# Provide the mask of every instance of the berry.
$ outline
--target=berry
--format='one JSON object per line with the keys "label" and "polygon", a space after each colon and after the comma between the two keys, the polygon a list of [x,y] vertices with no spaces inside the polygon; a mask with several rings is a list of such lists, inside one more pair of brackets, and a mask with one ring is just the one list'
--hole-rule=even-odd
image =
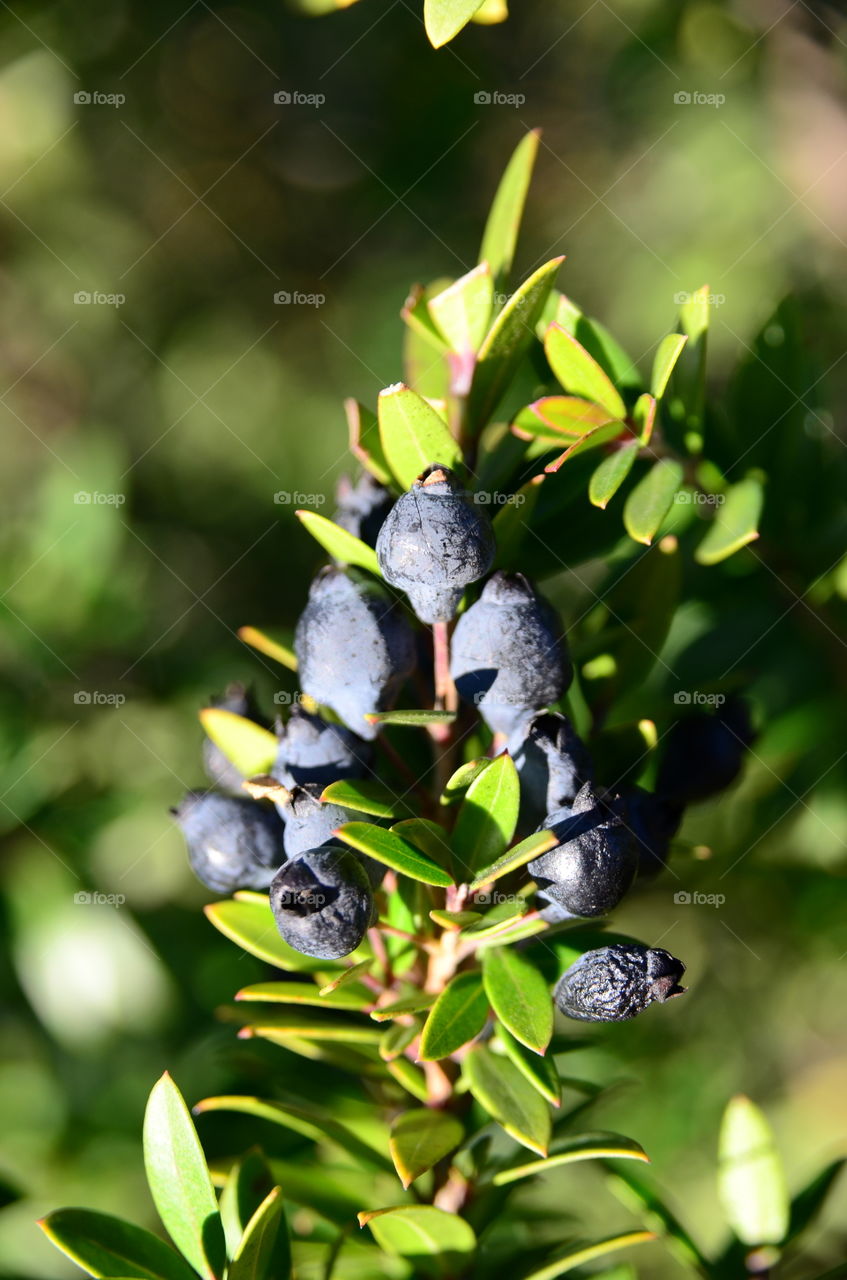
{"label": "berry", "polygon": [[484,720],[493,731],[511,735],[528,711],[538,710],[557,700],[571,681],[572,669],[566,655],[558,617],[548,602],[537,595],[525,576],[497,571],[485,585],[478,600],[458,619],[452,639],[451,675],[463,700],[477,704]]}
{"label": "berry", "polygon": [[282,867],[270,885],[270,903],[280,936],[292,947],[303,954],[323,959],[337,959],[349,954],[359,946],[376,914],[372,891],[365,871],[354,855],[344,848],[325,847],[305,851]]}
{"label": "berry", "polygon": [[370,546],[374,547],[380,529],[393,504],[394,500],[389,490],[383,486],[368,472],[363,472],[356,484],[352,484],[346,476],[341,477],[336,488],[337,508],[333,516],[334,522]]}
{"label": "berry", "polygon": [[[202,756],[204,771],[212,783],[220,789],[241,795],[241,786],[244,779],[242,774],[211,739],[207,738],[203,741]],[[217,709],[229,711],[263,725],[265,723],[260,714],[253,698],[244,685],[238,682],[233,682],[227,688],[223,696],[212,699],[209,705]]]}
{"label": "berry", "polygon": [[677,985],[685,970],[684,964],[662,949],[652,949],[636,944],[615,944],[584,953],[561,977],[554,992],[554,1000],[558,1008],[569,1017],[587,1021],[623,1021],[633,1018],[655,1001],[662,1003],[683,993],[685,989]]}
{"label": "berry", "polygon": [[545,898],[574,915],[587,917],[603,915],[616,906],[632,885],[638,866],[638,855],[634,839],[612,803],[598,794],[591,783],[586,783],[576,797],[572,806],[565,806],[547,816],[541,828],[553,830],[560,841],[557,846],[529,863],[529,871]]}
{"label": "berry", "polygon": [[[364,813],[354,812],[335,804],[320,801],[321,788],[308,784],[291,789],[285,802],[277,803],[277,807],[285,823],[284,846],[288,858],[293,858],[311,849],[340,843],[333,834],[337,828],[352,820],[368,822],[376,821]],[[377,889],[382,881],[386,869],[384,865],[364,855],[353,853],[365,868],[372,887]]]}
{"label": "berry", "polygon": [[388,709],[393,703],[403,682],[414,668],[414,640],[411,628],[380,585],[365,574],[331,567],[321,571],[312,583],[308,604],[297,624],[295,641],[302,691],[332,709],[363,738],[375,738],[378,727],[365,719],[366,714]]}
{"label": "berry", "polygon": [[677,721],[667,734],[658,773],[656,791],[675,805],[684,806],[711,798],[732,784],[740,773],[745,752],[755,739],[747,704],[741,698],[731,698],[714,714],[695,712]]}
{"label": "berry", "polygon": [[241,888],[265,889],[286,859],[283,844],[283,824],[274,807],[245,798],[221,795],[212,792],[190,791],[172,812],[186,839],[190,864],[195,874],[208,888],[221,893],[229,893]]}
{"label": "berry", "polygon": [[506,746],[513,759],[520,778],[521,794],[521,828],[527,830],[536,829],[547,814],[571,805],[580,789],[593,778],[593,767],[588,751],[566,716],[556,712],[532,714],[520,720]]}
{"label": "berry", "polygon": [[667,863],[671,840],[678,830],[683,816],[683,809],[660,796],[636,786],[624,788],[621,794],[621,813],[636,842],[639,860],[638,876],[649,877],[657,875]]}
{"label": "berry", "polygon": [[386,581],[406,593],[418,618],[425,623],[449,621],[454,615],[466,586],[484,576],[492,562],[495,548],[494,537],[487,514],[471,501],[451,470],[434,462],[415,481],[409,491],[398,499],[381,528],[376,545],[378,560]]}
{"label": "berry", "polygon": [[373,749],[346,727],[330,723],[319,716],[307,712],[296,704],[285,727],[278,725],[279,747],[271,772],[273,777],[290,790],[297,785],[314,784],[322,789],[338,779],[363,778],[369,771]]}

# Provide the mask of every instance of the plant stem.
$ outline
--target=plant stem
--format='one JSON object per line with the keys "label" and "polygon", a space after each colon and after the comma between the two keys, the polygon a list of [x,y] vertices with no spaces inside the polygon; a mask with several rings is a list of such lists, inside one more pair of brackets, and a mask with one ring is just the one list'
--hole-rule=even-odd
{"label": "plant stem", "polygon": [[457,710],[458,700],[455,686],[450,675],[449,628],[448,622],[434,622],[433,627],[433,640],[436,708],[453,712]]}

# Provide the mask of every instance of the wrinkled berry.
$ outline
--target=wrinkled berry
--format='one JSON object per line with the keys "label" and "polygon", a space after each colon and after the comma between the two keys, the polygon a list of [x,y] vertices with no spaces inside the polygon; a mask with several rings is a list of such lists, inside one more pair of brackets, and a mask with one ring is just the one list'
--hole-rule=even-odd
{"label": "wrinkled berry", "polygon": [[484,576],[493,561],[495,546],[490,522],[483,508],[470,499],[451,470],[434,462],[417,478],[409,491],[398,499],[381,528],[376,546],[379,563],[387,582],[406,593],[418,618],[427,623],[449,621],[454,615],[466,586]]}
{"label": "wrinkled berry", "polygon": [[683,807],[712,797],[731,785],[739,775],[746,750],[755,739],[748,706],[743,699],[733,697],[713,714],[695,712],[677,721],[665,737],[655,790],[672,803]]}
{"label": "wrinkled berry", "polygon": [[671,841],[679,829],[683,814],[683,809],[660,796],[636,786],[630,786],[622,790],[620,800],[622,817],[635,839],[639,858],[638,875],[645,877],[656,876],[667,863]]}
{"label": "wrinkled berry", "polygon": [[591,783],[587,783],[577,795],[572,806],[566,806],[546,817],[541,828],[553,830],[560,841],[557,846],[529,863],[528,869],[546,899],[557,904],[573,915],[591,917],[605,914],[615,907],[633,884],[638,865],[638,855],[633,837],[612,804],[598,794]]}
{"label": "wrinkled berry", "polygon": [[593,778],[593,767],[587,748],[566,716],[556,712],[531,714],[518,723],[507,744],[520,778],[521,796],[520,826],[524,830],[536,829],[547,814],[571,805],[580,789]]}
{"label": "wrinkled berry", "polygon": [[538,710],[557,700],[571,682],[572,672],[557,616],[550,603],[537,595],[524,575],[496,572],[485,585],[478,600],[458,619],[451,642],[451,674],[462,699],[477,705],[482,716],[492,731],[511,734],[528,711]]}
{"label": "wrinkled berry", "polygon": [[285,860],[282,820],[272,806],[245,798],[192,790],[172,812],[185,836],[190,864],[196,876],[209,888],[219,893],[229,893],[241,888],[265,889]]}
{"label": "wrinkled berry", "polygon": [[684,964],[662,949],[652,949],[636,944],[615,944],[585,953],[561,976],[554,993],[554,1000],[558,1008],[569,1017],[587,1021],[623,1021],[633,1018],[654,1002],[662,1003],[685,992],[678,982],[686,970]]}
{"label": "wrinkled berry", "polygon": [[[205,737],[202,748],[202,756],[204,771],[212,783],[221,789],[240,795],[244,777],[231,761],[211,739]],[[263,725],[264,721],[253,698],[244,685],[238,682],[234,682],[227,687],[223,696],[211,700],[209,705],[214,708],[229,711]]]}
{"label": "wrinkled berry", "polygon": [[394,502],[391,492],[383,486],[369,472],[364,472],[354,486],[345,475],[339,480],[336,491],[338,505],[333,517],[334,522],[373,548],[380,529]]}
{"label": "wrinkled berry", "polygon": [[372,755],[372,747],[345,726],[330,723],[319,716],[304,711],[301,706],[295,705],[285,726],[278,725],[279,746],[275,762],[271,770],[272,776],[290,790],[296,785],[314,784],[322,789],[336,780],[362,778],[369,772]]}
{"label": "wrinkled berry", "polygon": [[[310,785],[296,787],[290,791],[285,802],[276,804],[285,823],[284,846],[288,858],[293,858],[311,849],[329,845],[341,845],[333,833],[341,826],[349,821],[375,822],[375,819],[363,813],[355,812],[338,805],[320,800],[321,788]],[[381,883],[386,869],[384,865],[364,855],[351,851],[364,867],[373,888],[377,888]]]}
{"label": "wrinkled berry", "polygon": [[414,665],[414,640],[411,627],[385,591],[376,581],[357,571],[326,568],[312,582],[308,604],[298,621],[295,640],[302,691],[330,708],[359,735],[370,740],[376,736],[377,726],[364,719],[366,714],[389,709]]}
{"label": "wrinkled berry", "polygon": [[344,848],[327,847],[305,851],[282,867],[270,886],[270,904],[280,934],[285,942],[303,954],[323,959],[337,959],[349,954],[359,946],[375,916],[375,904],[366,872],[352,853]]}

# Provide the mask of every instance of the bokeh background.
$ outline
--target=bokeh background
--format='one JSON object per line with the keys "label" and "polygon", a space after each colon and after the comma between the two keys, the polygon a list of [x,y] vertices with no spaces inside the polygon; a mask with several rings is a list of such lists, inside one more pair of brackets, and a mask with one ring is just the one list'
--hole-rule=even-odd
{"label": "bokeh background", "polygon": [[[762,731],[743,781],[726,800],[689,811],[684,834],[713,857],[679,863],[687,888],[726,896],[721,908],[674,903],[675,882],[661,881],[621,910],[615,925],[684,955],[693,982],[684,1013],[609,1030],[580,1066],[619,1085],[594,1118],[644,1142],[659,1179],[704,1244],[721,1241],[713,1171],[719,1114],[731,1093],[748,1091],[771,1115],[794,1188],[847,1146],[844,691],[844,447],[847,197],[846,24],[841,6],[780,0],[517,0],[507,26],[473,27],[438,54],[426,44],[417,0],[372,0],[317,18],[268,0],[223,4],[4,3],[0,31],[0,410],[3,419],[0,764],[3,899],[0,1121],[2,1172],[24,1197],[0,1213],[4,1274],[54,1280],[74,1272],[34,1229],[34,1218],[58,1204],[86,1204],[152,1224],[139,1147],[145,1094],[167,1066],[189,1098],[244,1088],[257,1062],[213,1011],[261,970],[210,929],[166,809],[200,779],[197,708],[232,678],[251,679],[267,704],[285,683],[236,639],[243,622],[291,629],[319,554],[276,493],[302,491],[327,513],[345,460],[344,395],[367,401],[400,376],[401,307],[408,285],[470,268],[500,168],[527,127],[545,130],[519,257],[523,270],[565,251],[562,287],[614,331],[642,365],[674,322],[678,295],[708,281],[714,296],[709,374],[715,402],[749,425],[749,464],[774,470],[763,541],[722,568],[695,573],[659,670],[620,713],[646,714],[677,688],[705,688],[722,679],[748,688]],[[631,1222],[587,1165],[549,1182],[565,1235]],[[847,1182],[788,1277],[809,1276],[843,1258]],[[547,585],[568,616],[585,611],[584,580],[563,574]],[[645,1278],[682,1274],[659,1247],[636,1258]],[[119,907],[74,902],[92,890],[125,898]],[[232,1154],[210,1129],[212,1154]]]}

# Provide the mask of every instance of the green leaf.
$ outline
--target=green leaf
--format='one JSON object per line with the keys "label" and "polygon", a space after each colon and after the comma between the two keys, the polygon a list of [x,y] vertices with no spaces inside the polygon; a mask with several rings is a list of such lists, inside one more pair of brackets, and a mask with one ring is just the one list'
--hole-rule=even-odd
{"label": "green leaf", "polygon": [[257,651],[273,659],[289,669],[296,672],[298,667],[296,655],[291,648],[267,633],[251,626],[242,626],[237,633],[239,638]]}
{"label": "green leaf", "polygon": [[580,1248],[565,1255],[528,1275],[524,1280],[552,1280],[585,1263],[620,1249],[651,1241],[657,1238],[650,1232],[631,1232],[603,1240]]}
{"label": "green leaf", "polygon": [[680,328],[688,340],[684,349],[678,357],[672,376],[670,402],[673,416],[683,421],[685,428],[700,432],[703,423],[708,325],[709,321],[710,290],[708,285],[704,285],[689,296],[680,309]]}
{"label": "green leaf", "polygon": [[456,713],[445,711],[425,709],[408,709],[369,713],[364,718],[373,723],[413,727],[423,727],[435,724],[450,724],[456,721]]}
{"label": "green leaf", "polygon": [[572,335],[560,325],[554,323],[547,331],[544,342],[545,352],[553,372],[564,389],[572,394],[600,404],[614,419],[623,419],[626,415],[626,406],[611,380],[598,363]]}
{"label": "green leaf", "polygon": [[520,566],[532,516],[538,501],[545,476],[541,474],[533,477],[518,489],[511,499],[502,505],[492,522],[497,550],[493,568],[512,570]]}
{"label": "green leaf", "polygon": [[417,848],[446,870],[450,869],[452,862],[452,854],[447,833],[439,824],[429,819],[409,818],[393,824],[392,830]]}
{"label": "green leaf", "polygon": [[408,1024],[398,1023],[384,1030],[379,1046],[379,1055],[386,1063],[400,1057],[419,1033],[420,1027],[416,1020]]}
{"label": "green leaf", "polygon": [[299,1009],[283,1005],[277,1014],[269,1012],[262,1015],[262,1022],[244,1026],[239,1033],[240,1039],[259,1038],[284,1045],[292,1037],[352,1045],[377,1046],[380,1033],[367,1022],[350,1020],[346,1021],[336,1017],[326,1017],[307,1013]]}
{"label": "green leaf", "polygon": [[523,408],[516,416],[512,424],[513,433],[524,440],[537,438],[559,444],[578,441],[585,438],[594,428],[616,424],[618,433],[625,430],[625,423],[601,405],[576,396],[554,395],[540,398]]}
{"label": "green leaf", "polygon": [[592,474],[589,484],[589,499],[594,506],[604,509],[626,479],[637,457],[641,444],[639,440],[632,440],[627,442],[606,457]]}
{"label": "green leaf", "polygon": [[381,1022],[398,1017],[417,1013],[429,1009],[434,1003],[436,998],[434,993],[419,991],[412,995],[408,995],[371,1011],[370,1016],[374,1021]]}
{"label": "green leaf", "polygon": [[459,810],[451,841],[457,864],[464,872],[472,872],[482,864],[487,864],[499,858],[507,848],[513,836],[517,821],[520,798],[520,788],[518,775],[511,757],[505,751],[471,783]]}
{"label": "green leaf", "polygon": [[[518,895],[509,895],[504,901],[500,902],[484,915],[480,921],[463,928],[461,935],[461,941],[477,941],[495,932],[503,932],[507,927],[525,915],[528,910],[528,904],[525,897]],[[479,898],[475,901],[480,902]]]}
{"label": "green leaf", "polygon": [[463,1273],[476,1248],[476,1236],[471,1226],[460,1216],[429,1205],[413,1205],[387,1208],[358,1214],[361,1226],[368,1225],[379,1247],[389,1253],[400,1255],[411,1260],[415,1276],[452,1276]]}
{"label": "green leaf", "polygon": [[227,710],[209,707],[200,711],[199,718],[207,735],[245,778],[268,773],[276,758],[279,744],[275,734],[269,730],[249,719]]}
{"label": "green leaf", "polygon": [[790,1208],[790,1221],[787,1239],[794,1239],[809,1227],[822,1208],[836,1180],[847,1162],[843,1157],[831,1163],[819,1173],[798,1193],[792,1198]]}
{"label": "green leaf", "polygon": [[675,495],[682,481],[683,471],[679,463],[670,459],[662,459],[656,462],[630,493],[625,504],[623,517],[626,530],[635,541],[649,546],[673,503]]}
{"label": "green leaf", "polygon": [[350,450],[360,463],[383,485],[391,485],[392,475],[382,449],[377,415],[354,399],[348,399],[343,402],[347,418]]}
{"label": "green leaf", "polygon": [[556,1148],[546,1159],[526,1163],[503,1170],[496,1174],[493,1179],[495,1185],[504,1185],[533,1176],[570,1163],[601,1158],[633,1159],[649,1163],[649,1159],[640,1144],[631,1139],[615,1134],[601,1134],[589,1133],[569,1138],[556,1144]]}
{"label": "green leaf", "polygon": [[669,1249],[681,1262],[708,1277],[712,1275],[712,1267],[676,1216],[652,1188],[647,1185],[635,1171],[624,1166],[615,1168],[608,1180],[611,1188],[622,1202],[632,1211],[642,1217],[647,1227],[656,1235],[665,1239]]}
{"label": "green leaf", "polygon": [[483,918],[481,913],[476,911],[461,911],[431,910],[429,914],[431,919],[445,928],[458,930],[477,922]]}
{"label": "green leaf", "polygon": [[332,783],[325,787],[320,797],[321,801],[359,812],[363,812],[378,817],[391,818],[395,816],[397,808],[397,800],[388,789],[375,780],[353,780],[343,779]]}
{"label": "green leaf", "polygon": [[518,1142],[541,1155],[546,1156],[551,1134],[551,1117],[548,1105],[512,1062],[505,1058],[496,1056],[486,1046],[477,1045],[464,1057],[462,1065],[463,1075],[476,1101]]}
{"label": "green leaf", "polygon": [[477,970],[456,974],[441,993],[431,1011],[423,1028],[419,1056],[422,1061],[433,1061],[447,1057],[474,1038],[482,1031],[488,1016],[488,1002],[483,987],[482,977]]}
{"label": "green leaf", "polygon": [[359,567],[379,577],[381,573],[375,551],[368,545],[333,521],[315,512],[298,509],[295,513],[301,523],[333,558],[342,563]]}
{"label": "green leaf", "polygon": [[333,1009],[362,1010],[373,1003],[373,994],[360,985],[339,987],[330,991],[324,996],[313,983],[283,982],[268,982],[248,986],[237,993],[235,999],[241,1001],[303,1005],[323,1007]]}
{"label": "green leaf", "polygon": [[374,961],[371,957],[352,965],[325,984],[320,987],[320,996],[325,996],[354,981],[369,971],[373,967]]}
{"label": "green leaf", "polygon": [[551,831],[539,831],[527,837],[501,857],[477,873],[469,886],[470,892],[475,892],[484,885],[494,881],[526,864],[558,844],[558,837]]}
{"label": "green leaf", "polygon": [[518,1041],[501,1025],[498,1030],[499,1039],[510,1059],[536,1091],[554,1107],[559,1107],[561,1102],[561,1087],[557,1067],[551,1053],[544,1058]]}
{"label": "green leaf", "polygon": [[248,1224],[238,1248],[227,1271],[227,1280],[264,1280],[271,1268],[273,1261],[273,1280],[285,1280],[291,1273],[289,1254],[287,1266],[282,1270],[280,1256],[275,1250],[283,1214],[283,1204],[281,1188],[275,1187],[258,1208]]}
{"label": "green leaf", "polygon": [[396,1118],[392,1126],[389,1147],[396,1170],[404,1188],[408,1188],[412,1182],[456,1149],[463,1140],[464,1131],[460,1122],[449,1114],[429,1109],[407,1111]]}
{"label": "green leaf", "polygon": [[657,412],[657,401],[652,395],[645,393],[638,398],[633,409],[632,416],[633,424],[641,444],[646,446],[651,440]]}
{"label": "green leaf", "polygon": [[769,1124],[761,1110],[748,1098],[738,1095],[727,1105],[721,1128],[718,1157],[718,1188],[728,1222],[739,1240],[750,1246],[780,1243],[787,1234],[789,1222],[789,1203],[784,1171]]}
{"label": "green leaf", "polygon": [[285,971],[323,971],[336,969],[335,963],[301,955],[282,940],[276,927],[267,896],[239,894],[237,898],[206,905],[204,911],[207,917],[219,931],[250,954]]}
{"label": "green leaf", "polygon": [[534,335],[534,328],[546,302],[563,258],[557,257],[539,268],[512,296],[495,320],[481,346],[467,404],[468,422],[475,435],[485,425],[500,401]]}
{"label": "green leaf", "polygon": [[538,336],[542,343],[550,323],[557,323],[575,338],[596,361],[617,387],[635,390],[641,388],[641,378],[634,361],[600,322],[586,316],[572,300],[561,293],[555,292],[549,301],[542,318],[537,327]]}
{"label": "green leaf", "polygon": [[650,389],[656,400],[660,400],[664,394],[674,367],[688,339],[686,334],[673,333],[666,336],[660,343],[655,356],[652,371]]}
{"label": "green leaf", "polygon": [[209,1172],[191,1116],[181,1094],[169,1075],[165,1073],[151,1091],[145,1114],[143,1135],[145,1166],[151,1194],[163,1224],[186,1259],[200,1275],[209,1277],[222,1276],[225,1262],[225,1242],[219,1211]]}
{"label": "green leaf", "polygon": [[715,506],[712,522],[705,536],[695,552],[695,561],[705,565],[715,564],[729,557],[742,547],[758,538],[758,525],[764,498],[761,482],[757,479],[750,477],[730,487],[726,495],[724,504]]}
{"label": "green leaf", "polygon": [[614,421],[604,425],[591,429],[568,446],[562,454],[553,461],[547,464],[544,469],[546,474],[552,474],[558,472],[565,462],[586,452],[603,446],[618,438],[624,425]]}
{"label": "green leaf", "polygon": [[146,1280],[196,1280],[195,1274],[182,1257],[163,1241],[146,1230],[113,1216],[88,1210],[71,1208],[58,1210],[48,1215],[37,1223],[54,1245],[92,1277],[142,1277]]}
{"label": "green leaf", "polygon": [[274,1187],[274,1180],[268,1163],[260,1150],[253,1149],[231,1167],[222,1190],[219,1203],[221,1217],[225,1233],[228,1255],[233,1256],[237,1250],[248,1224],[256,1211]]}
{"label": "green leaf", "polygon": [[426,884],[448,888],[454,883],[451,876],[439,866],[428,856],[393,831],[380,828],[368,823],[350,822],[339,828],[336,834],[348,845],[400,873]]}
{"label": "green leaf", "polygon": [[430,1099],[428,1083],[424,1072],[407,1058],[400,1056],[386,1062],[386,1069],[400,1085],[419,1101],[428,1103]]}
{"label": "green leaf", "polygon": [[513,152],[496,192],[487,220],[479,255],[480,261],[489,263],[497,293],[505,289],[511,270],[523,211],[539,146],[540,130],[535,129],[527,133]]}
{"label": "green leaf", "polygon": [[423,398],[400,382],[381,392],[378,401],[380,437],[386,459],[402,488],[408,489],[429,464],[437,462],[453,469],[459,469],[462,464],[461,450],[441,417]]}
{"label": "green leaf", "polygon": [[460,766],[449,778],[440,799],[441,805],[447,805],[455,803],[462,797],[476,777],[493,763],[488,756],[471,760]]}
{"label": "green leaf", "polygon": [[440,331],[447,340],[452,351],[461,355],[471,355],[476,352],[487,331],[490,321],[494,298],[494,286],[490,267],[486,261],[454,282],[441,292],[429,298],[428,305],[430,313]]}
{"label": "green leaf", "polygon": [[522,953],[506,947],[485,951],[483,963],[483,977],[486,994],[497,1017],[514,1037],[536,1053],[543,1055],[553,1033],[553,1004],[546,980],[532,962]]}

